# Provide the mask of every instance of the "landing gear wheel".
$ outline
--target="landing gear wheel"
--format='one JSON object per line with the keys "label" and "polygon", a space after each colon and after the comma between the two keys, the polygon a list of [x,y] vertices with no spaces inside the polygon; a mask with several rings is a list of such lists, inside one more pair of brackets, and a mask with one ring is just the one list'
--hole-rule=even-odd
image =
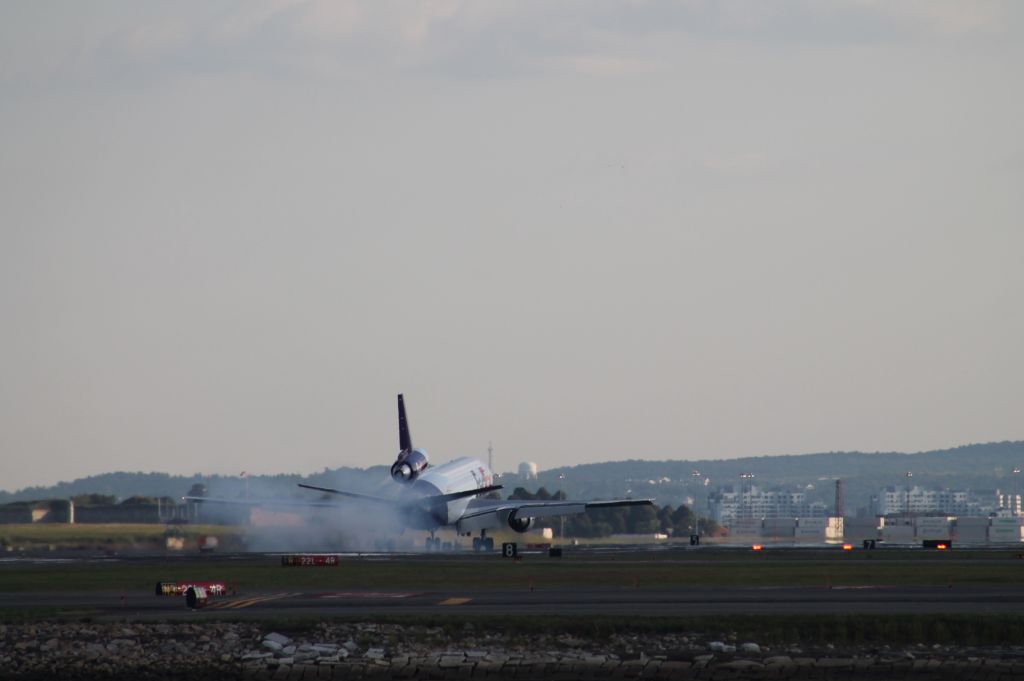
{"label": "landing gear wheel", "polygon": [[481,551],[482,547],[482,541],[480,537],[473,537],[473,552],[477,552]]}
{"label": "landing gear wheel", "polygon": [[483,550],[487,552],[494,552],[494,537],[487,537],[482,539]]}

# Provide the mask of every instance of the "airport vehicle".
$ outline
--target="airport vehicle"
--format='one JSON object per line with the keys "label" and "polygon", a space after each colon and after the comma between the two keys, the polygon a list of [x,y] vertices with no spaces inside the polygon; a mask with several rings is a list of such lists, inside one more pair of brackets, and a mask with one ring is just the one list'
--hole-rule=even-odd
{"label": "airport vehicle", "polygon": [[[580,500],[503,500],[483,497],[503,487],[494,483],[494,476],[485,463],[470,457],[461,457],[435,467],[431,466],[427,452],[413,446],[403,395],[398,394],[399,452],[390,470],[391,479],[401,486],[394,497],[379,496],[305,484],[298,484],[303,488],[345,498],[363,503],[365,508],[397,513],[401,528],[425,530],[431,533],[426,545],[427,550],[440,550],[441,540],[434,535],[442,527],[453,527],[460,535],[471,536],[479,532],[473,539],[473,550],[494,550],[494,540],[486,534],[489,529],[509,528],[519,533],[527,532],[534,524],[537,518],[562,516],[583,513],[588,509],[653,504],[652,499]],[[292,502],[288,505],[326,506],[324,502]],[[186,497],[187,500],[206,502],[229,501],[198,497]],[[344,499],[335,505],[345,507]]]}

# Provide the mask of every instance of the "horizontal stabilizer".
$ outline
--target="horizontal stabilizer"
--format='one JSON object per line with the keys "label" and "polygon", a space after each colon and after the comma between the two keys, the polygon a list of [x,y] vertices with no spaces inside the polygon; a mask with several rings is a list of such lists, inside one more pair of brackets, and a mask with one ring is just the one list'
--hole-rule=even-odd
{"label": "horizontal stabilizer", "polygon": [[337,502],[310,501],[294,499],[255,498],[251,499],[236,499],[190,496],[182,496],[182,501],[187,502],[252,507],[262,506],[271,507],[338,507]]}
{"label": "horizontal stabilizer", "polygon": [[391,499],[341,490],[330,488],[321,487],[298,483],[298,487],[338,495],[379,503],[391,505],[395,504],[395,500]]}
{"label": "horizontal stabilizer", "polygon": [[446,494],[419,497],[403,500],[390,499],[340,490],[303,484],[297,486],[304,488],[382,504],[408,506],[419,506],[426,503],[440,502],[444,503],[467,497],[488,493],[502,488],[502,485],[493,485],[485,487]]}

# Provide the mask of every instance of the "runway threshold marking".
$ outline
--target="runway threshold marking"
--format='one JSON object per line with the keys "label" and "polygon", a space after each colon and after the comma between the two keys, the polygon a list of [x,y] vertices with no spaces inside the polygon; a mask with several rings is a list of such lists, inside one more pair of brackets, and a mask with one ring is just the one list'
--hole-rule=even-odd
{"label": "runway threshold marking", "polygon": [[471,601],[471,598],[454,597],[443,600],[437,604],[439,605],[461,605]]}
{"label": "runway threshold marking", "polygon": [[272,594],[256,597],[226,601],[210,604],[209,608],[216,609],[240,609],[261,603],[302,595],[298,592],[293,593],[280,593]]}

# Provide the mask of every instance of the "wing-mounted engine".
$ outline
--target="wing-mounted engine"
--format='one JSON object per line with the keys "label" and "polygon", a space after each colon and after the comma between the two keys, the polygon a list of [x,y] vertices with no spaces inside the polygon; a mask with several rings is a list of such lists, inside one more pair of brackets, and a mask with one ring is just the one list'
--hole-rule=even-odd
{"label": "wing-mounted engine", "polygon": [[391,468],[391,475],[394,480],[401,483],[412,483],[429,465],[429,459],[427,453],[422,450],[416,449],[409,451],[402,451]]}
{"label": "wing-mounted engine", "polygon": [[508,526],[517,533],[525,533],[530,529],[534,522],[534,518],[530,517],[518,518],[515,512],[512,512],[508,517]]}

